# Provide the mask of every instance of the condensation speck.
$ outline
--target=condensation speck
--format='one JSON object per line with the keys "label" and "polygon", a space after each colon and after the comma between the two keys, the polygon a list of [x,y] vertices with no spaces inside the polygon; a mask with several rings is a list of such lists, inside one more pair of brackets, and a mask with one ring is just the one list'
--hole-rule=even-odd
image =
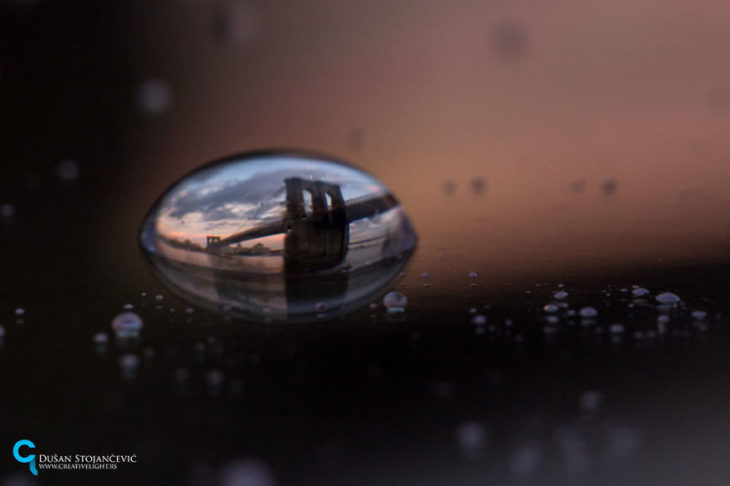
{"label": "condensation speck", "polygon": [[659,294],[654,298],[660,303],[663,304],[675,304],[680,302],[682,300],[676,294],[669,292],[663,292]]}
{"label": "condensation speck", "polygon": [[475,316],[474,316],[471,322],[475,325],[482,325],[486,324],[487,320],[486,316],[479,314]]}
{"label": "condensation speck", "polygon": [[478,194],[484,192],[487,187],[487,180],[483,177],[475,177],[470,180],[470,185],[473,192]]}
{"label": "condensation speck", "polygon": [[605,194],[610,195],[614,194],[617,190],[618,182],[614,179],[607,179],[602,181],[600,185],[601,189]]}
{"label": "condensation speck", "polygon": [[465,422],[458,426],[455,432],[455,438],[458,446],[467,457],[472,457],[480,454],[486,445],[487,439],[487,431],[484,425],[480,422]]}
{"label": "condensation speck", "polygon": [[632,290],[632,294],[636,297],[641,297],[645,296],[649,294],[649,290],[645,289],[646,288],[637,287]]}
{"label": "condensation speck", "polygon": [[624,331],[624,327],[622,324],[614,323],[616,324],[611,324],[609,327],[609,332],[612,334],[622,334]]}
{"label": "condensation speck", "polygon": [[455,193],[457,189],[457,184],[455,181],[451,180],[447,180],[442,183],[441,187],[444,194],[451,195]]}
{"label": "condensation speck", "polygon": [[222,486],[274,486],[276,481],[271,471],[267,465],[260,461],[252,459],[245,459],[231,462],[224,466],[221,470],[219,484]]}
{"label": "condensation speck", "polygon": [[478,273],[475,271],[471,271],[468,273],[468,277],[472,279],[476,278],[478,277]]}
{"label": "condensation speck", "polygon": [[696,310],[691,313],[691,315],[692,317],[697,320],[704,320],[706,317],[706,312],[701,310]]}
{"label": "condensation speck", "polygon": [[25,314],[25,310],[22,308],[16,308],[15,311],[15,315],[18,316],[22,316]]}
{"label": "condensation speck", "polygon": [[592,318],[597,316],[598,314],[597,310],[592,307],[588,306],[580,309],[579,314],[581,317],[586,318]]}
{"label": "condensation speck", "polygon": [[4,203],[0,205],[0,217],[7,220],[12,219],[16,213],[16,209],[14,205],[10,203]]}
{"label": "condensation speck", "polygon": [[599,409],[603,401],[603,396],[601,392],[590,390],[592,391],[587,391],[581,394],[579,398],[579,404],[581,409],[586,412],[593,412]]}
{"label": "condensation speck", "polygon": [[119,365],[122,369],[123,372],[133,372],[138,368],[139,364],[139,359],[136,355],[132,354],[123,354],[119,359]]}
{"label": "condensation speck", "polygon": [[103,332],[99,332],[94,335],[92,339],[95,344],[104,344],[108,342],[108,335]]}
{"label": "condensation speck", "polygon": [[72,160],[62,160],[58,165],[56,171],[57,175],[61,180],[66,181],[72,181],[78,178],[80,173],[79,165],[76,161]]}
{"label": "condensation speck", "polygon": [[152,79],[139,84],[137,95],[137,103],[139,108],[150,113],[161,113],[169,109],[172,102],[172,91],[168,83],[158,79]]}
{"label": "condensation speck", "polygon": [[564,299],[569,295],[567,292],[563,291],[559,291],[554,293],[554,298],[555,298],[559,300]]}
{"label": "condensation speck", "polygon": [[557,305],[552,303],[550,303],[543,306],[543,311],[547,313],[553,313],[558,312],[559,309]]}
{"label": "condensation speck", "polygon": [[389,312],[403,312],[405,309],[408,303],[407,297],[400,292],[394,291],[386,294],[383,299],[383,304]]}
{"label": "condensation speck", "polygon": [[133,337],[138,335],[143,326],[143,322],[140,316],[132,312],[124,312],[115,316],[111,323],[111,327],[118,337],[124,338],[129,337]]}

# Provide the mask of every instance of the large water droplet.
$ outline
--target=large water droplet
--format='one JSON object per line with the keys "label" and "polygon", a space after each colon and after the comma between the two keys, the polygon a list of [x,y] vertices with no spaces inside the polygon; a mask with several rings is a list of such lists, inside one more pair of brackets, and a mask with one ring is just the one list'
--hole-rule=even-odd
{"label": "large water droplet", "polygon": [[269,321],[274,320],[293,322],[315,320],[325,310],[326,318],[342,314],[369,303],[400,273],[416,244],[417,237],[403,209],[386,187],[370,175],[343,163],[306,153],[260,152],[233,156],[210,164],[182,178],[161,196],[149,213],[140,232],[140,243],[157,274],[180,296],[209,309],[221,310],[237,318]]}

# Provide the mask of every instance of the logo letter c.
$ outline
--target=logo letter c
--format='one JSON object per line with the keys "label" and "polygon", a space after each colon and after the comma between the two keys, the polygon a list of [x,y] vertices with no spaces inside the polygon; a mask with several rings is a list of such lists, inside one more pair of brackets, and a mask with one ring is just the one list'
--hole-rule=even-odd
{"label": "logo letter c", "polygon": [[30,448],[35,449],[35,445],[31,440],[23,439],[16,442],[13,448],[13,455],[16,460],[21,463],[29,463],[29,467],[32,474],[36,476],[38,475],[36,464],[35,460],[36,456],[35,454],[30,454],[26,456],[21,456],[19,452],[20,448],[24,446]]}

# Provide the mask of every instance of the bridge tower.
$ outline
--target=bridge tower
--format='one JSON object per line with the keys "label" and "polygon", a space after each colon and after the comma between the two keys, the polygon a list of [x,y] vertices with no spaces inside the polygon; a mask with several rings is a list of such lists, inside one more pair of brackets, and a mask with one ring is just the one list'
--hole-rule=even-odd
{"label": "bridge tower", "polygon": [[339,185],[319,181],[296,178],[285,179],[287,198],[285,249],[285,265],[287,272],[302,272],[329,268],[342,262],[346,256],[349,242],[349,224],[347,220],[345,202]]}

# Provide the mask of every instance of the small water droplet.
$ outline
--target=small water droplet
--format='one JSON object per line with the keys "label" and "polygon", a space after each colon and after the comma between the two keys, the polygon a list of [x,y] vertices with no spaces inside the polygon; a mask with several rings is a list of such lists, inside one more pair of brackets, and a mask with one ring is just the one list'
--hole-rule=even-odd
{"label": "small water droplet", "polygon": [[697,320],[703,320],[705,319],[707,315],[705,311],[700,310],[696,310],[691,313],[692,317]]}
{"label": "small water droplet", "polygon": [[485,191],[487,187],[487,180],[482,177],[474,177],[470,182],[471,189],[474,193],[479,194]]}
{"label": "small water droplet", "polygon": [[480,422],[473,421],[463,423],[457,427],[455,434],[455,438],[458,446],[467,457],[475,457],[481,454],[486,445],[488,434],[485,426]]}
{"label": "small water droplet", "polygon": [[564,291],[559,291],[554,293],[554,298],[560,300],[564,299],[570,295],[566,292]]}
{"label": "small water droplet", "polygon": [[475,326],[476,325],[480,326],[486,324],[487,320],[486,316],[480,314],[473,317],[472,322]]}
{"label": "small water droplet", "polygon": [[136,372],[139,366],[139,359],[136,355],[132,354],[124,354],[119,358],[118,362],[121,369],[122,377],[125,378],[133,378],[136,374]]}
{"label": "small water droplet", "polygon": [[475,271],[471,271],[468,273],[468,277],[472,279],[476,278],[478,277],[478,273]]}
{"label": "small water droplet", "polygon": [[76,161],[72,160],[64,160],[58,164],[56,172],[59,178],[64,181],[72,181],[78,178],[80,173],[79,165]]}
{"label": "small water droplet", "polygon": [[587,183],[585,179],[579,179],[572,181],[570,184],[570,190],[574,193],[578,194],[584,192],[586,187]]}
{"label": "small water droplet", "polygon": [[14,205],[9,203],[0,204],[0,217],[4,220],[10,220],[14,217],[16,213],[16,209]]}
{"label": "small water droplet", "polygon": [[622,324],[614,323],[609,326],[609,332],[612,334],[622,334],[624,331],[624,327]]}
{"label": "small water droplet", "polygon": [[663,304],[678,304],[681,300],[676,294],[669,292],[663,292],[659,294],[654,298],[660,303]]}
{"label": "small water droplet", "polygon": [[451,195],[455,193],[458,187],[456,182],[452,180],[447,180],[442,183],[441,189],[442,187],[442,192],[447,195]]}
{"label": "small water droplet", "polygon": [[607,195],[611,195],[615,193],[617,189],[618,184],[616,180],[614,179],[607,179],[603,181],[602,181],[600,186],[602,191]]}
{"label": "small water droplet", "polygon": [[581,317],[586,318],[592,318],[598,316],[598,312],[595,308],[588,306],[580,309],[579,314]]}
{"label": "small water droplet", "polygon": [[579,399],[579,403],[582,410],[586,412],[593,412],[597,411],[600,407],[603,401],[603,396],[600,392],[591,390],[586,392],[582,393]]}
{"label": "small water droplet", "polygon": [[118,337],[123,338],[137,337],[143,326],[143,322],[139,315],[132,312],[124,312],[115,316],[111,323],[111,327]]}
{"label": "small water droplet", "polygon": [[649,294],[649,290],[645,289],[646,288],[637,287],[632,290],[632,294],[636,297],[643,297]]}
{"label": "small water droplet", "polygon": [[556,304],[550,303],[543,306],[543,311],[547,313],[555,313],[559,311],[559,307]]}
{"label": "small water droplet", "polygon": [[396,313],[405,311],[408,301],[405,295],[400,292],[394,291],[385,295],[383,299],[383,304],[389,312],[396,312]]}
{"label": "small water droplet", "polygon": [[16,308],[15,311],[15,315],[18,316],[22,316],[25,314],[25,310],[22,308]]}
{"label": "small water droplet", "polygon": [[275,486],[276,481],[271,471],[266,464],[260,461],[251,459],[245,459],[231,462],[225,465],[220,472],[220,479],[219,484],[222,486]]}
{"label": "small water droplet", "polygon": [[92,339],[95,344],[103,344],[107,343],[109,338],[107,334],[103,332],[99,332],[94,335]]}
{"label": "small water droplet", "polygon": [[168,110],[172,102],[172,90],[167,82],[157,79],[151,79],[140,84],[137,94],[137,101],[139,108],[147,112],[157,114]]}

